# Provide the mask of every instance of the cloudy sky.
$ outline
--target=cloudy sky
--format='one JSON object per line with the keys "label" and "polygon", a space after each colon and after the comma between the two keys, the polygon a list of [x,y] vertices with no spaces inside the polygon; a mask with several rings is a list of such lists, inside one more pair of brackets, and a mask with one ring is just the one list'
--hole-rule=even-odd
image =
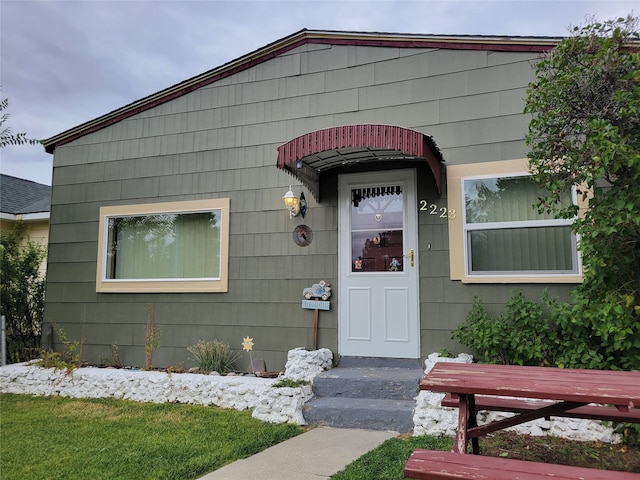
{"label": "cloudy sky", "polygon": [[[0,76],[1,98],[8,98],[10,119],[1,127],[10,127],[13,133],[26,132],[30,137],[45,139],[153,93],[209,70],[302,29],[434,34],[452,34],[526,36],[568,36],[570,26],[583,25],[590,18],[605,20],[633,13],[640,16],[640,0],[567,1],[557,0],[464,0],[380,1],[363,0],[249,1],[180,0],[172,1],[147,0],[59,1],[0,0]],[[42,146],[6,147],[0,151],[0,172],[51,185],[52,158]]]}

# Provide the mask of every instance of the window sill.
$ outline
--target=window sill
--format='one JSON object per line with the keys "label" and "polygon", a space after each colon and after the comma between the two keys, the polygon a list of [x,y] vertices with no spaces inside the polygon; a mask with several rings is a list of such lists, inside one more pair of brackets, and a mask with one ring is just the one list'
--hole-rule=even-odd
{"label": "window sill", "polygon": [[499,276],[468,276],[463,278],[459,278],[463,284],[497,284],[501,283],[506,284],[520,284],[524,283],[539,284],[578,284],[583,282],[583,276],[571,276]]}

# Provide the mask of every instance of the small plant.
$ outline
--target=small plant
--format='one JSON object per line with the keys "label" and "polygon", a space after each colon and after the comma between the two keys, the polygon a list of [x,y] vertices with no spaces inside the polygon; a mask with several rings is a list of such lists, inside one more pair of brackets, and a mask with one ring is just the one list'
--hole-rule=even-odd
{"label": "small plant", "polygon": [[58,352],[47,350],[41,350],[41,361],[36,364],[39,366],[45,368],[66,369],[69,373],[82,365],[82,361],[81,357],[82,349],[85,339],[69,341],[65,333],[59,325],[53,323],[52,325],[60,340],[63,345],[63,352]]}
{"label": "small plant", "polygon": [[614,425],[614,431],[622,435],[623,440],[624,444],[629,446],[636,447],[640,445],[640,425],[636,424],[626,423],[622,423],[620,424]]}
{"label": "small plant", "polygon": [[110,346],[112,356],[111,360],[110,365],[117,368],[122,368],[123,364],[119,356],[119,347],[117,343],[115,343]]}
{"label": "small plant", "polygon": [[277,382],[272,385],[273,388],[284,388],[288,387],[293,388],[297,388],[311,384],[311,382],[307,380],[299,379],[300,380],[295,380],[288,378],[282,378]]}
{"label": "small plant", "polygon": [[123,364],[119,357],[119,348],[116,342],[110,346],[111,353],[111,357],[101,356],[100,361],[101,365],[108,367],[118,368],[122,368]]}
{"label": "small plant", "polygon": [[180,365],[170,365],[166,367],[165,366],[164,370],[166,374],[170,377],[175,373],[184,373],[185,369]]}
{"label": "small plant", "polygon": [[148,316],[147,323],[145,327],[145,343],[144,350],[145,356],[143,370],[153,370],[153,357],[159,345],[160,333],[156,318],[155,311],[152,305],[148,303]]}
{"label": "small plant", "polygon": [[200,373],[209,373],[214,371],[223,375],[232,372],[236,370],[236,364],[240,355],[232,351],[229,344],[213,339],[215,340],[206,342],[201,340],[194,346],[188,347],[188,351],[193,355],[194,362]]}

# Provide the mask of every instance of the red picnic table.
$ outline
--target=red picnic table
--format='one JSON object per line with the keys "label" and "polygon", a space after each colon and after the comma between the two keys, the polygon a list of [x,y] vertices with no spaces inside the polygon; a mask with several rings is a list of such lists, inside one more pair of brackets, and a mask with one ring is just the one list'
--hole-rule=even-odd
{"label": "red picnic table", "polygon": [[[516,425],[540,418],[555,416],[567,416],[640,423],[640,372],[616,371],[480,364],[466,364],[438,362],[421,380],[420,389],[457,395],[459,412],[457,433],[452,452],[466,453],[468,441],[472,440],[473,454],[479,454],[478,437]],[[492,403],[489,399],[498,397],[495,410],[521,412],[512,417],[479,426],[476,418],[478,410],[483,410],[486,405]],[[502,397],[514,399],[516,408],[509,408],[509,400]],[[527,399],[541,399],[537,403]],[[476,395],[481,396],[476,403]]]}

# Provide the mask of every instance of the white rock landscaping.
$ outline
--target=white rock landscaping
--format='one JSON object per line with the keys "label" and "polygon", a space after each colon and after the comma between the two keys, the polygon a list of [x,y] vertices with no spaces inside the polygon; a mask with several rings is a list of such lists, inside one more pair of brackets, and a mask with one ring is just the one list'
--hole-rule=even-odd
{"label": "white rock landscaping", "polygon": [[305,380],[312,381],[314,377],[324,371],[332,368],[333,362],[333,353],[327,348],[317,350],[309,351],[299,347],[288,352],[288,359],[285,368],[285,377],[294,380]]}
{"label": "white rock landscaping", "polygon": [[[199,404],[239,410],[251,409],[253,418],[273,423],[307,424],[302,413],[304,405],[313,397],[312,386],[273,388],[274,384],[283,378],[312,381],[319,373],[332,368],[333,354],[327,349],[308,351],[301,347],[289,351],[284,376],[276,379],[247,376],[225,376],[188,373],[172,373],[104,368],[79,368],[72,371],[47,369],[27,364],[16,364],[0,367],[0,393],[24,394],[78,398],[116,398],[142,402]],[[508,430],[537,436],[548,435],[578,440],[618,443],[623,439],[607,425],[597,421],[552,417],[550,421],[541,419],[514,427]],[[455,436],[458,409],[439,406],[444,393],[419,391],[413,416],[415,435]],[[437,361],[472,363],[472,355],[460,354],[457,358],[440,357],[438,353],[432,353],[425,362],[425,374]],[[480,425],[512,414],[494,412],[480,412],[478,420]]]}
{"label": "white rock landscaping", "polygon": [[172,373],[104,368],[79,368],[72,371],[49,369],[27,364],[8,365],[0,368],[0,393],[24,394],[78,398],[116,398],[142,402],[199,404],[239,410],[251,409],[253,417],[267,422],[305,424],[301,408],[313,395],[311,386],[273,388],[274,384],[283,378],[310,380],[324,369],[331,368],[332,352],[326,349],[311,352],[301,349],[289,351],[288,361],[293,373],[293,377],[286,375],[278,379],[261,378],[250,376],[226,376],[185,373]]}

